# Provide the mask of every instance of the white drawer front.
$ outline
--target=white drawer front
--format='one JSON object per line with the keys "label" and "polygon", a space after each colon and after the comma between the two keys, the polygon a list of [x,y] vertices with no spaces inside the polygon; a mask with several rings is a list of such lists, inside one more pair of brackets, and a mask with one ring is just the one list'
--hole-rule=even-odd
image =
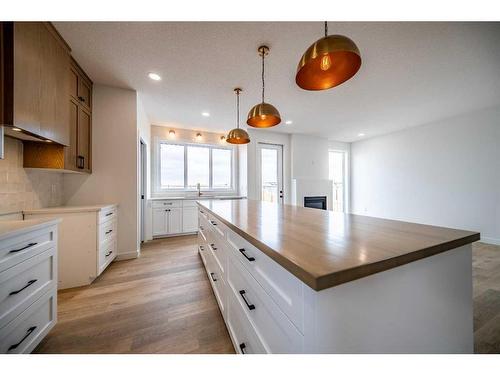
{"label": "white drawer front", "polygon": [[206,242],[201,242],[201,240],[198,244],[198,251],[200,255],[203,262],[205,268],[207,268],[207,260],[209,252],[207,248],[207,246]]}
{"label": "white drawer front", "polygon": [[117,255],[117,243],[116,239],[111,239],[100,246],[99,253],[99,266],[98,275],[102,273],[104,269],[108,266],[111,261],[115,259]]}
{"label": "white drawer front", "polygon": [[56,227],[51,227],[33,231],[29,233],[7,239],[0,243],[0,272],[21,262],[46,250],[51,247],[55,247],[55,239]]}
{"label": "white drawer front", "polygon": [[199,206],[198,205],[198,210],[199,214],[205,218],[206,219],[208,219],[208,212],[203,208]]}
{"label": "white drawer front", "polygon": [[207,273],[218,304],[221,312],[224,318],[226,315],[226,286],[224,280],[223,275],[220,269],[217,265],[214,257],[209,257],[206,266]]}
{"label": "white drawer front", "polygon": [[112,206],[112,207],[104,209],[99,212],[99,224],[101,224],[114,219],[117,217],[117,208],[116,206]]}
{"label": "white drawer front", "polygon": [[227,233],[228,247],[228,253],[239,260],[250,273],[253,276],[300,331],[303,332],[303,286],[302,282],[262,252],[235,233],[231,231]]}
{"label": "white drawer front", "polygon": [[182,201],[180,200],[163,200],[161,201],[153,201],[152,206],[154,208],[167,208],[178,207],[182,207]]}
{"label": "white drawer front", "polygon": [[56,296],[54,291],[50,291],[41,297],[27,309],[22,312],[19,316],[4,327],[0,329],[0,353],[14,354],[17,353],[30,353],[53,326],[56,321]]}
{"label": "white drawer front", "polygon": [[225,244],[225,240],[219,238],[218,236],[211,233],[207,239],[207,244],[208,248],[212,255],[216,264],[220,270],[221,274],[225,272],[226,264],[226,258],[225,251],[226,253],[224,242]]}
{"label": "white drawer front", "polygon": [[266,354],[267,352],[264,346],[256,334],[250,323],[245,315],[241,313],[238,303],[235,299],[234,295],[228,290],[227,297],[227,316],[226,323],[232,339],[236,352],[242,354]]}
{"label": "white drawer front", "polygon": [[101,244],[106,241],[114,237],[116,237],[117,227],[117,221],[115,220],[111,220],[107,222],[100,225],[99,226],[99,244]]}
{"label": "white drawer front", "polygon": [[4,326],[30,305],[38,298],[52,288],[56,287],[55,273],[56,261],[56,252],[54,247],[0,273],[0,328]]}
{"label": "white drawer front", "polygon": [[220,237],[225,238],[227,233],[228,229],[221,221],[214,216],[210,214],[208,216],[208,222],[213,230],[214,230],[214,233],[218,234]]}
{"label": "white drawer front", "polygon": [[229,288],[236,298],[240,310],[240,314],[246,314],[261,341],[269,352],[274,353],[299,353],[303,352],[303,336],[294,325],[258,283],[242,265],[238,260],[230,258],[228,264],[227,281]]}

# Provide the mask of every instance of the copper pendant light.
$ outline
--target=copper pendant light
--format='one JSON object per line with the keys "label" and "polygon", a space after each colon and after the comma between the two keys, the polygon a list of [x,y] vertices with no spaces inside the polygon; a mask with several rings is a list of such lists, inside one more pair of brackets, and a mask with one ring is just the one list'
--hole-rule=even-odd
{"label": "copper pendant light", "polygon": [[237,97],[237,128],[232,129],[228,134],[226,140],[226,142],[233,144],[246,144],[250,142],[250,138],[247,132],[243,129],[239,128],[239,95],[242,90],[241,88],[235,88],[234,91],[236,93]]}
{"label": "copper pendant light", "polygon": [[247,119],[247,125],[258,128],[265,128],[272,127],[279,124],[281,122],[281,118],[278,110],[272,105],[268,103],[265,103],[264,98],[265,83],[264,78],[264,60],[265,56],[269,54],[269,47],[264,45],[263,45],[258,48],[259,55],[262,57],[262,102],[256,105],[249,111]]}
{"label": "copper pendant light", "polygon": [[360,53],[356,45],[352,40],[345,36],[339,35],[332,35],[328,36],[328,25],[325,21],[325,37],[318,40],[309,47],[303,55],[297,67],[296,80],[296,84],[303,89],[308,90],[325,90],[339,85],[348,80],[356,74],[361,65],[361,58]]}

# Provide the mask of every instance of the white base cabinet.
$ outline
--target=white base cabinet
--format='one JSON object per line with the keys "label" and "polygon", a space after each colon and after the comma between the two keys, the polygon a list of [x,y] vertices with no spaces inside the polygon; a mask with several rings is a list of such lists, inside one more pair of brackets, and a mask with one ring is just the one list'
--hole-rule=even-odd
{"label": "white base cabinet", "polygon": [[199,252],[236,351],[243,354],[258,353],[473,353],[473,330],[471,245],[464,246],[360,279],[320,291],[313,290],[258,249],[229,228],[204,207],[199,208]]}
{"label": "white base cabinet", "polygon": [[192,234],[197,232],[198,224],[198,211],[196,201],[192,200],[155,200],[152,204],[152,220],[153,236],[154,238],[177,235],[184,234]]}
{"label": "white base cabinet", "polygon": [[59,233],[59,247],[58,268],[59,272],[58,289],[64,289],[91,284],[110,264],[117,257],[118,205],[103,205],[101,206],[64,207],[58,207],[27,211],[23,212],[25,219],[36,218],[62,218]]}
{"label": "white base cabinet", "polygon": [[3,236],[0,242],[0,354],[30,353],[48,333],[56,323],[57,319],[57,242],[58,235],[57,220],[52,220],[42,227],[38,226],[32,229],[25,229],[23,233]]}

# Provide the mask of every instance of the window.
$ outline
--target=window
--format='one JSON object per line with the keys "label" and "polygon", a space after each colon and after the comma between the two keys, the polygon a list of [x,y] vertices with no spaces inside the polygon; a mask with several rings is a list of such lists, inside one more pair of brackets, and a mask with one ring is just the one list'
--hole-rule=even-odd
{"label": "window", "polygon": [[217,146],[204,145],[176,144],[165,142],[160,142],[158,154],[156,191],[175,190],[196,190],[199,183],[202,190],[233,190],[234,158],[234,149]]}
{"label": "window", "polygon": [[329,179],[333,181],[333,211],[341,212],[345,212],[345,206],[344,202],[345,192],[345,152],[337,151],[329,151]]}

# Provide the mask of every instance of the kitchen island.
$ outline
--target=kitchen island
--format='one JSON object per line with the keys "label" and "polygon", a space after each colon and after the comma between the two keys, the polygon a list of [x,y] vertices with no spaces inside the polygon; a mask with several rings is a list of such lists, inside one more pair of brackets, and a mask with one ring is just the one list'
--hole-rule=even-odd
{"label": "kitchen island", "polygon": [[471,353],[473,349],[472,280],[471,243],[479,239],[479,233],[385,219],[248,200],[199,200],[199,251],[235,348],[240,353]]}

